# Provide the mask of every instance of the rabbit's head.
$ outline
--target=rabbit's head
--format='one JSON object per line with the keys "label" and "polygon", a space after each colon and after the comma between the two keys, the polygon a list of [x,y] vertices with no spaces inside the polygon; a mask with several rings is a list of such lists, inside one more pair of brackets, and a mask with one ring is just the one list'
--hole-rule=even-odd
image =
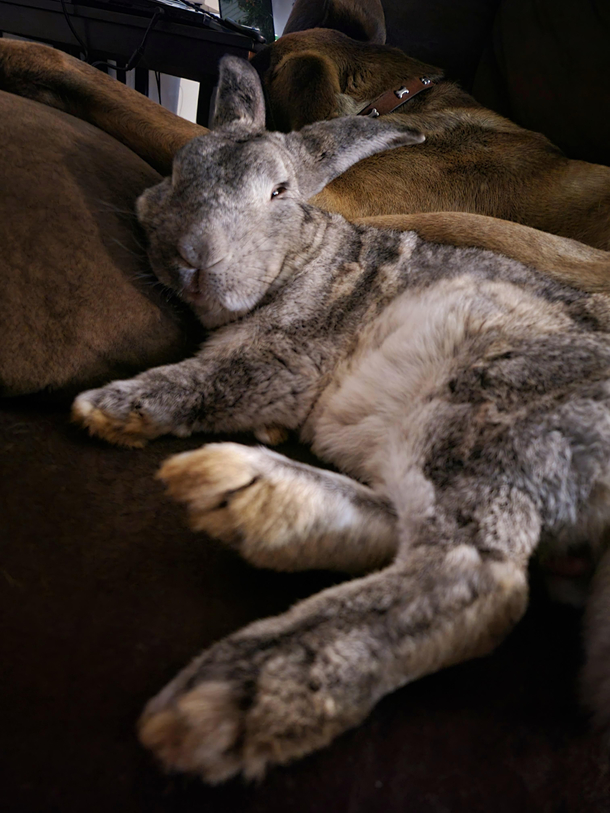
{"label": "rabbit's head", "polygon": [[305,202],[333,179],[361,159],[390,148],[423,142],[423,135],[400,125],[359,117],[341,118],[309,125],[299,132],[284,134],[266,131],[264,97],[257,73],[246,61],[228,55],[222,59],[212,133],[190,141],[175,157],[172,176],[146,192],[138,199],[137,214],[148,235],[150,260],[160,280],[178,292],[191,305],[205,326],[211,328],[233,320],[254,308],[272,286],[291,272],[292,261],[305,251],[312,236],[312,208]]}

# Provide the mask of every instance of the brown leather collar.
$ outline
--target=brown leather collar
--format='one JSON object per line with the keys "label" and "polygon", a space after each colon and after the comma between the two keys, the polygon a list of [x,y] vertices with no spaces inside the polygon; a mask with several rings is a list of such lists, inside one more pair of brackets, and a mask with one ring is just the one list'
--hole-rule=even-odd
{"label": "brown leather collar", "polygon": [[360,111],[357,115],[364,116],[376,117],[390,113],[411,99],[422,91],[432,88],[435,84],[432,80],[424,76],[424,77],[412,79],[406,82],[398,88],[394,90],[388,90],[382,94]]}

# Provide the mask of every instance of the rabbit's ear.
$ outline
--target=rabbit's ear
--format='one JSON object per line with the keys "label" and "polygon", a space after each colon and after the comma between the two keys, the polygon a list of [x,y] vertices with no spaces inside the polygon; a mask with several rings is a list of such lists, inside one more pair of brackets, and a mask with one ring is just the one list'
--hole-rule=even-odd
{"label": "rabbit's ear", "polygon": [[419,132],[406,126],[364,117],[350,116],[305,126],[301,131],[291,133],[286,136],[286,145],[293,155],[298,173],[299,190],[306,199],[318,193],[333,179],[361,160],[376,153],[397,147],[422,143],[426,137]]}
{"label": "rabbit's ear", "polygon": [[227,55],[222,58],[219,65],[219,81],[216,92],[215,107],[212,122],[212,128],[228,125],[237,125],[252,131],[259,131],[265,128],[265,105],[263,93],[259,77],[255,70],[247,61],[231,55]]}

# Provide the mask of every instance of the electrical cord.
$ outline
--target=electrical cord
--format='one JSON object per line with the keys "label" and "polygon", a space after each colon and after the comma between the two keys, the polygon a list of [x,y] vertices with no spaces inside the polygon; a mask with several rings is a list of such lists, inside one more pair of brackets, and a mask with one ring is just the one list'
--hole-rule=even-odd
{"label": "electrical cord", "polygon": [[135,50],[124,67],[120,67],[103,61],[97,61],[90,64],[94,67],[105,67],[114,69],[118,71],[127,72],[136,67],[143,56],[146,42],[151,31],[158,19],[164,15],[164,11],[158,7],[154,13],[145,32],[140,44]]}
{"label": "electrical cord", "polygon": [[86,45],[82,40],[73,26],[68,14],[66,7],[65,0],[61,0],[62,10],[67,23],[73,35],[79,44],[85,57],[85,61],[88,62],[89,60],[89,56],[88,49]]}
{"label": "electrical cord", "polygon": [[[116,71],[127,72],[136,67],[143,56],[146,43],[150,33],[159,18],[165,15],[164,9],[157,7],[154,12],[151,18],[141,41],[130,57],[127,63],[124,67],[106,62],[102,61],[97,61],[90,63],[93,67],[104,67],[112,69]],[[67,11],[65,0],[61,0],[62,10],[67,23],[73,35],[81,48],[85,58],[85,62],[89,63],[89,50],[75,29],[71,21]]]}
{"label": "electrical cord", "polygon": [[162,104],[161,95],[161,75],[159,71],[154,71],[156,82],[158,94],[158,100],[159,104]]}
{"label": "electrical cord", "polygon": [[[121,66],[103,61],[89,62],[90,57],[88,47],[77,32],[70,19],[66,6],[66,0],[60,0],[64,17],[70,30],[80,47],[85,61],[95,67],[104,67],[119,72],[126,73],[137,67],[144,54],[145,47],[150,33],[159,18],[165,16],[164,8],[156,7],[140,43],[130,57],[125,66]],[[222,22],[228,27],[242,32],[246,30],[259,41],[266,42],[257,29],[248,28],[227,20]],[[197,5],[189,0],[179,0],[186,6],[210,19],[217,20],[217,18],[202,9]],[[161,105],[161,81],[159,72],[155,71],[155,75],[158,93],[158,100]]]}

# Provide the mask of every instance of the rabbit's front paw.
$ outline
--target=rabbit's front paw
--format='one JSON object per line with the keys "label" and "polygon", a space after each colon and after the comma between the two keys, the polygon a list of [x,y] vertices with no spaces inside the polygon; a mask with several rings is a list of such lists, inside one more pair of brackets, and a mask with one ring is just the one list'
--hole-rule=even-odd
{"label": "rabbit's front paw", "polygon": [[75,400],[72,407],[72,420],[87,429],[91,435],[100,437],[113,444],[138,448],[143,447],[147,441],[169,431],[161,413],[160,406],[137,379],[122,381],[116,381],[102,388],[83,392]]}
{"label": "rabbit's front paw", "polygon": [[[262,777],[268,766],[286,763],[327,745],[340,733],[360,722],[369,710],[369,704],[363,704],[358,685],[353,690],[337,679],[337,663],[342,664],[340,653],[333,659],[333,652],[316,651],[314,641],[303,639],[294,631],[284,635],[242,633],[220,642],[197,659],[148,703],[139,724],[139,737],[143,745],[151,750],[166,769],[198,774],[206,781],[215,784],[240,773],[249,779]],[[276,619],[269,619],[256,625],[273,624]]]}

